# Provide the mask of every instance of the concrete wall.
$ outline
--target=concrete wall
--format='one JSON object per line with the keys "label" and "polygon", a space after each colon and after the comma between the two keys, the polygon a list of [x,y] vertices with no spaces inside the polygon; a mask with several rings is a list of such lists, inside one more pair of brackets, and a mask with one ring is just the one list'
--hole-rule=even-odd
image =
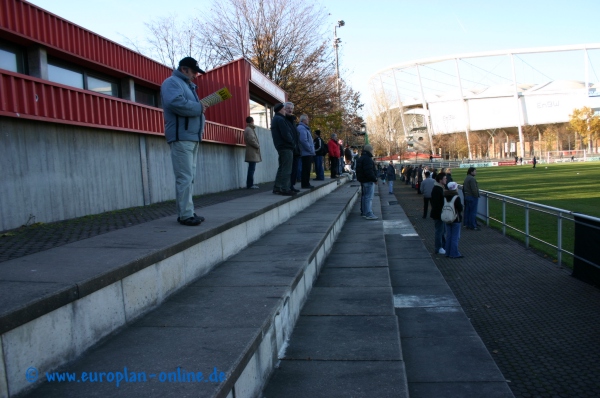
{"label": "concrete wall", "polygon": [[[35,217],[34,222],[51,222],[164,201],[174,199],[174,180],[169,148],[163,137],[113,131],[4,117],[0,117],[0,227],[0,231],[16,228],[27,223],[31,215]],[[245,148],[219,144],[203,143],[200,148],[194,193],[198,195],[245,187],[247,165],[244,161]],[[257,127],[263,161],[256,166],[255,183],[273,181],[278,166],[277,153],[273,146],[270,131]]]}

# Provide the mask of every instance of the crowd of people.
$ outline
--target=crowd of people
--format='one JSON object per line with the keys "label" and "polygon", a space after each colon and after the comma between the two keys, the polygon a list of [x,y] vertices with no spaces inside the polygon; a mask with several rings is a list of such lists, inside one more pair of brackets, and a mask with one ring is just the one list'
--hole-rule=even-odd
{"label": "crowd of people", "polygon": [[[325,156],[329,157],[331,178],[336,179],[344,172],[361,183],[361,216],[368,220],[378,219],[372,210],[372,202],[379,175],[389,187],[389,193],[393,195],[393,185],[396,178],[396,168],[392,161],[383,167],[373,161],[373,147],[367,144],[363,148],[360,157],[356,149],[338,139],[337,134],[333,133],[327,143],[321,136],[321,131],[317,130],[313,134],[310,128],[310,117],[303,113],[296,122],[293,102],[287,102],[274,106],[275,113],[271,122],[271,130],[274,146],[278,153],[278,167],[273,188],[273,194],[291,196],[300,191],[294,187],[298,179],[301,189],[312,189],[310,182],[311,169],[314,163],[315,180],[324,180],[325,167],[324,162]],[[161,87],[161,96],[164,112],[165,136],[170,147],[176,186],[177,221],[183,225],[192,226],[200,225],[206,218],[195,214],[192,196],[199,146],[204,132],[206,106],[198,98],[193,80],[205,72],[198,66],[198,62],[190,57],[184,57],[171,76],[164,81]],[[463,217],[463,205],[457,195],[457,184],[452,181],[451,169],[447,168],[439,172],[422,165],[415,166],[407,165],[400,170],[400,178],[424,196],[424,219],[431,203],[431,217],[435,222],[435,251],[453,258],[462,257],[458,251],[458,241],[460,237],[460,225],[461,219],[467,228],[477,230],[475,215],[479,193],[475,178],[476,170],[471,167],[464,185],[465,204]],[[247,190],[259,188],[253,183],[256,164],[262,161],[259,142],[253,118],[248,116],[244,135],[246,146],[245,160],[248,164],[246,183]],[[449,223],[442,221],[442,208],[449,197],[452,202],[457,216]]]}
{"label": "crowd of people", "polygon": [[479,195],[479,188],[475,177],[477,172],[475,167],[470,167],[467,171],[467,175],[463,183],[463,190],[464,204],[458,193],[458,184],[452,180],[451,168],[442,169],[439,173],[435,168],[431,172],[427,166],[418,166],[405,166],[402,171],[402,175],[407,184],[411,183],[418,193],[423,195],[423,219],[427,218],[430,205],[432,207],[429,215],[434,221],[434,252],[450,258],[463,258],[458,248],[461,231],[461,223],[464,228],[475,231],[479,230],[476,218]]}

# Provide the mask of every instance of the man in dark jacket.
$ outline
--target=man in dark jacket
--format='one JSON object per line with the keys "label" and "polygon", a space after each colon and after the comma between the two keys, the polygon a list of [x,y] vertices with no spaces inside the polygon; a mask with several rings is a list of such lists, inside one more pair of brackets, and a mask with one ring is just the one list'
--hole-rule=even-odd
{"label": "man in dark jacket", "polygon": [[290,177],[290,185],[289,189],[293,192],[300,192],[294,187],[297,180],[300,175],[299,169],[301,168],[301,154],[299,142],[299,135],[297,130],[296,121],[296,117],[297,116],[293,115],[294,109],[294,104],[291,102],[285,102],[284,105],[285,114],[285,118],[290,126],[292,133],[292,137],[294,141],[294,147],[293,152],[292,165]]}
{"label": "man in dark jacket", "polygon": [[274,144],[279,156],[279,165],[274,186],[273,193],[288,196],[295,194],[290,188],[290,180],[292,165],[293,153],[295,146],[295,142],[292,134],[295,133],[295,128],[293,131],[285,117],[284,104],[279,104],[274,107],[275,113],[271,123],[271,130]]}
{"label": "man in dark jacket", "polygon": [[313,180],[324,180],[324,154],[326,154],[326,149],[325,151],[326,144],[321,137],[321,130],[315,130],[315,134],[316,136],[313,142],[315,150],[316,155],[314,158],[316,178]]}
{"label": "man in dark jacket", "polygon": [[477,182],[475,178],[476,174],[476,168],[470,167],[467,172],[467,176],[464,181],[463,186],[463,191],[465,203],[464,224],[468,229],[475,230],[479,230],[476,219],[478,203],[478,200],[480,196]]}
{"label": "man in dark jacket", "polygon": [[446,254],[444,249],[445,243],[445,224],[441,219],[441,214],[444,203],[444,193],[446,181],[446,176],[443,171],[436,176],[436,181],[432,190],[431,197],[431,208],[430,217],[435,221],[435,254]]}
{"label": "man in dark jacket", "polygon": [[372,159],[373,155],[372,154],[373,149],[371,145],[365,145],[363,148],[362,156],[358,159],[356,167],[357,180],[361,183],[362,191],[361,204],[362,212],[362,216],[368,220],[375,220],[379,218],[372,212],[372,202],[374,195],[374,188],[377,181],[377,170]]}

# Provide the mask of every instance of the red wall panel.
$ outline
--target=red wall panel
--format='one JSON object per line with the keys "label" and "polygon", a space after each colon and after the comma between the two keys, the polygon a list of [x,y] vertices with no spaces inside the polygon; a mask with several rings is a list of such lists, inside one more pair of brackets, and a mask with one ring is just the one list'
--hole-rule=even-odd
{"label": "red wall panel", "polygon": [[250,68],[249,62],[243,59],[239,59],[214,69],[196,79],[196,83],[198,86],[198,94],[201,99],[226,86],[232,95],[232,98],[207,109],[206,114],[207,119],[221,124],[231,126],[242,129],[245,128],[245,119],[249,114],[250,109],[249,102],[249,90]]}
{"label": "red wall panel", "polygon": [[29,40],[74,56],[100,64],[112,69],[148,82],[160,85],[164,79],[172,73],[171,68],[165,66],[81,27],[22,0],[1,0],[0,5],[0,28]]}
{"label": "red wall panel", "polygon": [[[162,110],[82,90],[75,89],[22,75],[1,71],[0,76],[0,114],[7,116],[17,116],[64,123],[139,132],[147,134],[163,134]],[[21,0],[0,0],[0,30],[21,38],[26,43],[37,43],[48,48],[48,52],[66,59],[76,58],[83,64],[92,64],[112,71],[114,76],[128,76],[145,81],[158,90],[163,81],[172,74],[172,70],[165,66],[29,3]],[[249,82],[251,74],[249,62],[243,58],[214,69],[197,79],[199,98],[204,97],[224,87],[228,88],[233,97],[228,100],[206,110],[207,124],[207,141],[238,145],[243,143],[242,130],[245,126],[245,119],[249,113]]]}
{"label": "red wall panel", "polygon": [[[59,123],[93,127],[155,135],[164,135],[164,122],[162,109],[147,106],[116,98],[49,82],[39,79],[6,71],[0,71],[0,115]],[[207,121],[204,137],[206,141],[231,145],[244,145],[243,138],[243,130]]]}

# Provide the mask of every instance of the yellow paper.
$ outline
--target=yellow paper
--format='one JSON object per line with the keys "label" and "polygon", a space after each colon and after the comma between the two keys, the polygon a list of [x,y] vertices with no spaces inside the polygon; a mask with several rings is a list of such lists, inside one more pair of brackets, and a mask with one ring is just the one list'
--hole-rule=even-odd
{"label": "yellow paper", "polygon": [[232,97],[231,93],[228,91],[227,87],[223,87],[223,88],[212,94],[200,100],[201,103],[205,106],[209,107],[215,105]]}

